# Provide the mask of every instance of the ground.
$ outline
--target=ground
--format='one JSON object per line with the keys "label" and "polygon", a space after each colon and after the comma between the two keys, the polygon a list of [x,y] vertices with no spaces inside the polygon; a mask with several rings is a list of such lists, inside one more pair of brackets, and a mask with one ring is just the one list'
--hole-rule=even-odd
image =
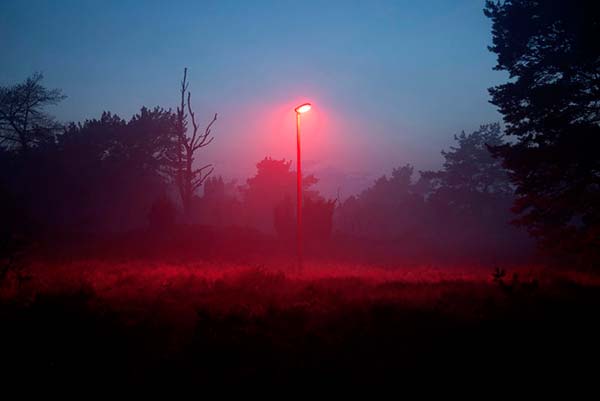
{"label": "ground", "polygon": [[209,262],[176,263],[74,261],[57,263],[30,262],[22,272],[20,281],[7,276],[1,291],[2,342],[5,346],[3,366],[14,376],[40,377],[64,380],[65,376],[83,381],[108,380],[112,382],[145,383],[155,380],[207,382],[256,380],[290,382],[300,378],[372,381],[395,379],[407,373],[456,372],[457,366],[480,372],[506,365],[512,374],[532,369],[563,370],[584,369],[585,363],[598,361],[598,315],[600,279],[591,273],[563,273],[538,266],[505,267],[507,274],[499,279],[491,266],[393,266],[355,265],[310,261],[300,270],[294,265],[255,265]]}

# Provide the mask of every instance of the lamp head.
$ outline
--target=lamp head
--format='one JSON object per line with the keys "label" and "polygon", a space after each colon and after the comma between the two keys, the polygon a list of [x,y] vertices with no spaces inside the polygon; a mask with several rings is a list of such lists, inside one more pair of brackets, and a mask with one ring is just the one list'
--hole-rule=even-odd
{"label": "lamp head", "polygon": [[312,107],[310,103],[305,103],[295,108],[295,112],[299,114],[301,114],[309,111],[311,108]]}

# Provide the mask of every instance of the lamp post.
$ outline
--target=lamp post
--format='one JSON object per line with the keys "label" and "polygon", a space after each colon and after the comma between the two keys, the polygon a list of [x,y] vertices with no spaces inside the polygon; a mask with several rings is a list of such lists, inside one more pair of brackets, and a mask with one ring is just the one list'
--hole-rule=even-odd
{"label": "lamp post", "polygon": [[308,112],[311,108],[311,103],[304,103],[295,108],[296,116],[297,140],[297,216],[296,239],[296,245],[298,265],[300,268],[302,264],[303,243],[302,238],[302,184],[301,161],[301,151],[300,120],[301,114]]}

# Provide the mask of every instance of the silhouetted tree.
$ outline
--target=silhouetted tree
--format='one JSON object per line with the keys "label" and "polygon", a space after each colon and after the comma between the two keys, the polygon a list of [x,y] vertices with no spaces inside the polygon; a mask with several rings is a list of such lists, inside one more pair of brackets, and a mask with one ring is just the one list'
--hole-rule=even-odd
{"label": "silhouetted tree", "polygon": [[173,204],[166,196],[161,196],[153,203],[148,214],[148,219],[151,230],[163,230],[168,229],[175,224],[176,212],[175,206]]}
{"label": "silhouetted tree", "polygon": [[380,239],[384,238],[389,239],[403,237],[407,235],[414,235],[414,231],[419,223],[419,217],[422,210],[422,197],[415,193],[412,181],[413,167],[408,165],[393,169],[390,177],[385,175],[375,180],[372,186],[361,192],[358,196],[349,198],[343,202],[337,213],[338,226],[342,231],[365,237]]}
{"label": "silhouetted tree", "polygon": [[[334,209],[336,205],[336,200],[327,200],[317,194],[312,196],[305,196],[303,200],[303,223],[304,241],[308,243],[322,241],[327,239],[332,235]],[[274,206],[274,226],[278,236],[284,239],[291,239],[295,237],[296,233],[296,210],[295,205],[290,196],[286,196]]]}
{"label": "silhouetted tree", "polygon": [[495,148],[493,152],[503,160],[517,189],[517,198],[513,209],[519,216],[518,223],[526,226],[532,234],[554,248],[561,244],[567,244],[570,252],[592,255],[598,260],[600,245],[600,160],[598,153],[600,145],[600,5],[597,0],[551,1],[514,0],[501,2],[486,2],[484,13],[492,20],[493,45],[489,49],[498,55],[496,69],[510,73],[510,81],[490,89],[493,104],[498,106],[506,124],[506,132],[517,139]]}
{"label": "silhouetted tree", "polygon": [[[215,139],[211,135],[211,128],[217,118],[216,113],[203,132],[199,132],[199,128],[191,104],[191,94],[188,90],[189,84],[187,81],[187,68],[185,68],[180,93],[180,104],[177,109],[177,116],[175,128],[178,148],[176,152],[171,155],[172,169],[171,174],[172,178],[178,189],[185,215],[189,219],[190,215],[192,200],[196,191],[213,171],[212,164],[207,164],[198,168],[194,164],[196,156],[198,150],[210,144]],[[188,136],[188,115],[191,119],[192,133]],[[187,106],[187,114],[185,110]]]}
{"label": "silhouetted tree", "polygon": [[105,111],[99,119],[87,120],[83,123],[69,124],[62,135],[58,135],[55,141],[41,143],[30,149],[27,159],[6,151],[1,159],[0,180],[11,194],[20,200],[32,218],[49,226],[88,231],[109,230],[122,230],[145,225],[148,211],[156,198],[167,191],[164,175],[164,166],[168,161],[165,155],[173,146],[174,114],[159,108],[151,110],[144,108],[129,121]]}
{"label": "silhouetted tree", "polygon": [[129,167],[140,171],[147,171],[163,177],[167,180],[170,176],[171,157],[178,150],[178,137],[175,129],[177,120],[176,115],[170,111],[157,107],[153,109],[142,107],[139,113],[132,117],[123,133],[117,140],[109,153],[116,155],[123,159],[128,159],[133,165]]}
{"label": "silhouetted tree", "polygon": [[62,196],[59,192],[57,202],[64,202],[61,198],[68,194],[67,198],[79,203],[69,210],[81,213],[73,222],[79,226],[85,226],[89,224],[93,227],[103,226],[121,229],[142,225],[146,214],[154,200],[165,192],[164,166],[167,162],[165,154],[173,145],[173,124],[175,117],[171,112],[156,108],[152,110],[142,108],[140,112],[134,116],[127,122],[119,117],[104,112],[100,120],[88,120],[83,124],[70,126],[66,133],[59,138],[57,160],[63,171],[57,177],[62,180],[57,186],[63,189]]}
{"label": "silhouetted tree", "polygon": [[420,172],[420,178],[413,179],[414,168],[409,165],[394,169],[391,175],[378,178],[371,187],[344,201],[336,210],[336,227],[340,232],[384,244],[396,254],[407,255],[418,253],[423,257],[433,256],[466,260],[484,256],[490,259],[500,256],[517,256],[529,250],[526,235],[509,224],[511,217],[510,208],[513,198],[513,189],[506,171],[498,160],[493,157],[487,146],[502,145],[502,135],[499,124],[487,124],[470,134],[463,133],[454,137],[457,144],[442,152],[444,162],[442,170]]}
{"label": "silhouetted tree", "polygon": [[40,73],[35,73],[24,82],[8,87],[0,87],[0,145],[8,149],[14,149],[22,154],[26,154],[30,148],[34,147],[43,141],[52,140],[61,127],[52,116],[45,113],[43,109],[47,106],[55,104],[66,98],[59,89],[48,89],[40,84],[44,76]]}
{"label": "silhouetted tree", "polygon": [[227,182],[220,176],[216,177],[208,177],[204,183],[204,192],[202,197],[198,197],[194,199],[192,210],[194,221],[202,224],[222,227],[242,224],[242,208],[239,199],[238,186],[235,180],[231,180]]}
{"label": "silhouetted tree", "polygon": [[498,206],[494,200],[505,200],[512,201],[514,190],[510,183],[507,170],[502,167],[502,163],[493,157],[490,151],[490,147],[497,147],[504,144],[502,132],[498,123],[481,125],[479,129],[468,135],[464,131],[459,135],[454,135],[457,146],[451,146],[449,151],[441,151],[444,158],[443,170],[421,172],[422,177],[429,180],[434,199],[440,198],[451,207],[479,215],[487,207],[493,210]]}
{"label": "silhouetted tree", "polygon": [[[296,213],[295,204],[290,196],[286,195],[281,201],[276,204],[273,211],[274,215],[273,220],[275,230],[278,236],[283,239],[289,240],[295,237],[296,233]],[[306,225],[302,228],[305,229]]]}
{"label": "silhouetted tree", "polygon": [[327,200],[319,196],[320,197],[306,197],[303,201],[303,217],[304,221],[303,228],[305,241],[310,242],[322,241],[327,239],[331,236],[333,225],[333,215],[337,200]]}
{"label": "silhouetted tree", "polygon": [[481,125],[479,129],[469,134],[463,133],[454,136],[456,144],[447,151],[442,151],[444,162],[442,170],[421,172],[423,186],[427,186],[426,201],[426,225],[433,228],[429,236],[437,242],[447,244],[450,248],[466,253],[474,251],[483,253],[517,251],[521,252],[521,246],[527,243],[518,230],[508,224],[514,218],[509,211],[514,198],[514,189],[509,180],[508,172],[492,154],[489,148],[500,146],[504,143],[500,125],[494,123]]}
{"label": "silhouetted tree", "polygon": [[[291,169],[291,161],[281,160],[276,160],[269,157],[264,159],[256,164],[257,172],[255,176],[247,180],[247,185],[241,189],[243,203],[246,214],[246,221],[248,225],[261,229],[266,232],[272,232],[274,228],[274,209],[286,198],[295,199],[296,193],[296,172]],[[303,176],[303,189],[304,199],[318,195],[316,191],[309,189],[319,181],[313,175]],[[291,207],[295,208],[295,202],[293,202]]]}

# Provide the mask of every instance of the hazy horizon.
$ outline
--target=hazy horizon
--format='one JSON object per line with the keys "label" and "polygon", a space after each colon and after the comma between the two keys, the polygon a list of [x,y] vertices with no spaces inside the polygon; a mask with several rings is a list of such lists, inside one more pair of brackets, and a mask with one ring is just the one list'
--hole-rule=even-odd
{"label": "hazy horizon", "polygon": [[502,120],[494,107],[488,103],[487,89],[506,77],[492,70],[496,59],[485,47],[491,43],[490,24],[482,12],[483,3],[478,0],[447,2],[441,0],[419,5],[408,2],[329,2],[325,4],[276,1],[240,2],[180,2],[167,9],[162,2],[90,2],[5,1],[0,7],[0,46],[8,56],[0,68],[0,85],[18,83],[36,70],[45,73],[45,86],[62,89],[69,98],[49,111],[63,122],[98,118],[105,109],[128,119],[143,106],[175,108],[178,101],[178,88],[184,66],[188,67],[194,108],[203,125],[216,111],[220,116],[214,128],[215,142],[203,152],[203,161],[215,163],[215,175],[242,180],[255,172],[254,165],[265,156],[295,160],[294,105],[308,99],[315,108],[303,117],[303,155],[305,170],[322,178],[319,187],[327,196],[334,196],[339,186],[343,198],[357,192],[377,177],[409,162],[418,170],[438,168],[443,160],[439,151],[451,145],[453,134],[474,131],[480,124]]}

